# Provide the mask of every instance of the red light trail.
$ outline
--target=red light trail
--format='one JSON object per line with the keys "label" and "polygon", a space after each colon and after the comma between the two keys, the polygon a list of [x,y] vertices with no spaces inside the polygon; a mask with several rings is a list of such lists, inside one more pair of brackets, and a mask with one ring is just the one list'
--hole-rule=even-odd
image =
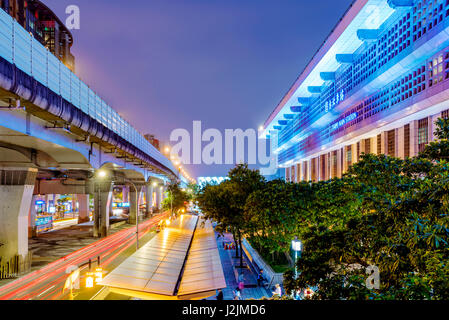
{"label": "red light trail", "polygon": [[[69,274],[65,273],[69,266],[78,265],[88,261],[90,258],[93,262],[99,255],[101,260],[101,265],[104,270],[124,251],[135,243],[135,227],[130,227],[105,238],[98,240],[87,246],[71,253],[66,256],[55,261],[0,288],[0,300],[26,300],[30,299],[49,300],[59,300],[64,298],[68,293],[63,294],[62,289]],[[139,224],[139,240],[148,232],[150,228],[156,225],[160,220],[165,219],[168,213],[165,213]]]}

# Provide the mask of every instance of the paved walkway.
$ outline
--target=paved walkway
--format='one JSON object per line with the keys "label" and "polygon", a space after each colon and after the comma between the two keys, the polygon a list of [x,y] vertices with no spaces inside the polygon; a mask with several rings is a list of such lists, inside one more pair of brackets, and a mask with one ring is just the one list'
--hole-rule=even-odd
{"label": "paved walkway", "polygon": [[[247,263],[244,258],[244,265],[247,267],[241,268],[236,268],[239,264],[239,259],[235,259],[235,250],[225,250],[222,243],[226,242],[231,243],[233,239],[231,234],[225,234],[224,237],[220,236],[217,240],[217,244],[222,264],[227,286],[224,290],[223,288],[224,300],[233,300],[234,297],[233,292],[238,286],[236,276],[237,272],[243,272],[245,288],[241,292],[243,300],[254,299],[260,299],[263,297],[272,297],[271,293],[263,287],[257,287],[257,275],[255,275],[247,265]],[[217,298],[213,297],[209,300],[214,300]],[[215,234],[218,238],[218,233]]]}

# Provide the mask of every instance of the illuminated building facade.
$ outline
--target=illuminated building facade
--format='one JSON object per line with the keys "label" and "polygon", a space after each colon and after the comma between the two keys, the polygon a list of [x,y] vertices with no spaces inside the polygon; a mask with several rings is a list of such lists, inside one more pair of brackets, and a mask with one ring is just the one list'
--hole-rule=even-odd
{"label": "illuminated building facade", "polygon": [[73,41],[73,37],[71,33],[55,14],[46,6],[41,1],[35,0],[0,0],[0,7],[20,24],[24,28],[33,35],[35,39],[39,41],[43,45],[66,65],[70,70],[75,71],[75,60],[70,51]]}
{"label": "illuminated building facade", "polygon": [[449,116],[449,0],[355,0],[285,96],[266,121],[261,135],[272,139],[279,166],[284,169],[286,181],[320,181],[342,176],[350,166],[358,161],[362,153],[386,154],[400,158],[416,156],[434,137],[435,119]]}

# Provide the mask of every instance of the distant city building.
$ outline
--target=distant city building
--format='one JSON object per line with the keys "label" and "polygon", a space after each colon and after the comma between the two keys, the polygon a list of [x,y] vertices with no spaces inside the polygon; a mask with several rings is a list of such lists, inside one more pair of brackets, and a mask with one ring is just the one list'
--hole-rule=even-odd
{"label": "distant city building", "polygon": [[71,33],[56,15],[56,14],[40,1],[36,0],[0,0],[0,8],[2,9],[14,19],[29,32],[34,36],[34,38],[47,48],[52,53],[64,63],[67,67],[73,71],[75,70],[75,59],[70,51],[73,44],[73,37]]}
{"label": "distant city building", "polygon": [[154,147],[160,151],[160,142],[159,140],[155,138],[155,135],[149,134],[145,134],[144,136],[146,140],[150,142]]}
{"label": "distant city building", "polygon": [[449,118],[449,37],[447,32],[449,23],[449,0],[422,1],[414,0],[355,0],[290,89],[265,122],[261,135],[271,139],[278,162],[278,166],[284,170],[286,181],[321,181],[342,176],[351,165],[359,161],[362,154],[384,154],[403,159],[415,156],[434,138],[435,122],[439,117]]}
{"label": "distant city building", "polygon": [[206,185],[207,184],[217,185],[221,183],[226,180],[230,180],[229,179],[228,177],[198,177],[197,180],[199,186],[202,187]]}

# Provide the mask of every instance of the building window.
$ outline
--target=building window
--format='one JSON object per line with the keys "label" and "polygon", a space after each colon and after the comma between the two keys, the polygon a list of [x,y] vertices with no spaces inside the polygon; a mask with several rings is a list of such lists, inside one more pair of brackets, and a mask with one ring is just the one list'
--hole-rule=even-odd
{"label": "building window", "polygon": [[404,157],[406,158],[410,157],[410,125],[408,124],[404,126]]}
{"label": "building window", "polygon": [[395,130],[391,130],[387,132],[387,142],[388,140],[387,154],[394,157],[395,155]]}
{"label": "building window", "polygon": [[418,151],[421,152],[423,151],[425,147],[428,142],[428,118],[425,118],[418,121]]}
{"label": "building window", "polygon": [[340,153],[340,163],[342,174],[344,171],[344,159],[343,154],[344,154],[343,150],[345,149],[341,148]]}
{"label": "building window", "polygon": [[429,85],[430,87],[439,83],[443,81],[443,65],[444,63],[443,58],[443,54],[440,54],[432,60],[429,61]]}
{"label": "building window", "polygon": [[337,162],[338,164],[337,159],[337,151],[333,151],[332,154],[332,177],[337,177],[338,173]]}
{"label": "building window", "polygon": [[351,146],[347,146],[346,149],[346,159],[347,167],[349,170],[349,168],[352,164],[352,150]]}
{"label": "building window", "polygon": [[449,109],[444,111],[443,111],[441,115],[442,118],[444,119],[448,119],[449,117]]}
{"label": "building window", "polygon": [[377,153],[379,156],[382,152],[381,148],[382,144],[382,137],[380,133],[378,136],[377,134]]}
{"label": "building window", "polygon": [[360,148],[361,150],[360,142],[357,142],[357,161],[361,160],[360,159],[360,155],[361,151]]}
{"label": "building window", "polygon": [[370,154],[371,152],[371,139],[365,139],[365,144],[364,153],[366,154]]}
{"label": "building window", "polygon": [[309,180],[308,167],[308,162],[304,162],[303,164],[303,168],[304,172],[303,173],[304,181],[309,181],[310,179]]}
{"label": "building window", "polygon": [[318,181],[317,180],[317,163],[316,163],[318,159],[319,158],[313,158],[311,161],[311,167],[312,175],[311,180],[314,182]]}
{"label": "building window", "polygon": [[321,155],[320,158],[320,180],[326,180],[326,163],[325,159],[326,157],[325,155]]}

